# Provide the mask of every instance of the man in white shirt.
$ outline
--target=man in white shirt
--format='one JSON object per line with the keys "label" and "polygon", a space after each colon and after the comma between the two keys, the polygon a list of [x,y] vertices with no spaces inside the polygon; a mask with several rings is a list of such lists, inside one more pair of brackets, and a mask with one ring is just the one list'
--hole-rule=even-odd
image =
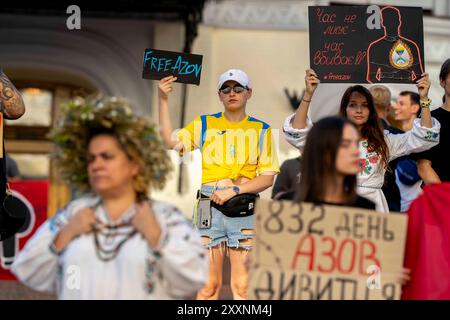
{"label": "man in white shirt", "polygon": [[[395,170],[396,182],[399,188],[401,196],[401,212],[406,212],[409,208],[411,202],[419,196],[422,191],[421,186],[422,182],[417,170],[417,163],[413,154],[399,159]],[[420,117],[421,110],[419,94],[411,91],[403,91],[399,94],[395,108],[395,120],[399,121],[401,125],[401,129],[405,132],[411,130],[415,119]]]}

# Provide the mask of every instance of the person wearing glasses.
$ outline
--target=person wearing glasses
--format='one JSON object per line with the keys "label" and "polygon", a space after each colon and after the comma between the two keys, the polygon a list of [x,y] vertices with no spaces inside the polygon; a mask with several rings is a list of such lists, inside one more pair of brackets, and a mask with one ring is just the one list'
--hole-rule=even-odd
{"label": "person wearing glasses", "polygon": [[[243,70],[229,69],[221,75],[218,82],[218,97],[224,107],[224,111],[199,116],[182,129],[173,138],[168,98],[176,77],[170,76],[162,79],[159,84],[159,119],[163,140],[168,148],[178,151],[180,155],[198,148],[202,154],[202,184],[198,194],[198,204],[203,197],[211,200],[210,221],[205,225],[200,225],[195,223],[200,217],[200,203],[194,210],[194,224],[196,224],[206,248],[210,250],[210,258],[209,278],[206,285],[197,293],[197,299],[218,299],[222,283],[222,274],[224,251],[228,251],[231,265],[231,288],[234,299],[246,299],[248,295],[248,274],[244,265],[245,259],[252,247],[253,231],[254,227],[253,210],[244,210],[235,214],[232,212],[240,208],[226,208],[233,200],[245,195],[255,195],[273,185],[275,175],[279,173],[279,166],[270,125],[246,114],[246,104],[252,95],[249,78]],[[217,207],[224,207],[220,211]]]}

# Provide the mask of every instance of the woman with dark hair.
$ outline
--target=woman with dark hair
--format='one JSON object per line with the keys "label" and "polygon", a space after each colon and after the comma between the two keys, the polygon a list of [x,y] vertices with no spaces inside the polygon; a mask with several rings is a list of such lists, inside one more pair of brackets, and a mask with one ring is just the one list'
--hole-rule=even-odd
{"label": "woman with dark hair", "polygon": [[[356,190],[357,176],[360,170],[359,164],[360,146],[360,135],[355,125],[346,118],[339,116],[331,116],[322,119],[315,123],[308,134],[302,155],[301,177],[295,200],[299,202],[307,202],[319,204],[338,205],[374,210],[376,206],[374,202],[358,195]],[[398,283],[405,284],[410,278],[410,270],[404,268],[398,279]]]}
{"label": "woman with dark hair", "polygon": [[[360,154],[359,161],[360,168],[357,177],[357,190],[358,194],[375,202],[377,211],[384,212],[389,211],[386,199],[381,189],[384,182],[384,175],[388,167],[389,161],[401,156],[426,150],[436,145],[439,141],[440,124],[437,120],[431,118],[429,107],[431,102],[428,98],[428,93],[430,85],[428,74],[424,73],[417,84],[421,100],[422,114],[420,119],[415,119],[413,129],[403,134],[391,134],[387,131],[383,131],[375,109],[372,96],[367,89],[359,85],[348,87],[341,100],[340,114],[352,122],[359,131],[361,138],[359,145]],[[307,70],[305,78],[306,87],[304,95],[296,113],[286,118],[283,129],[287,141],[298,148],[304,149],[306,138],[313,125],[307,115],[311,100],[320,81],[313,70]],[[305,170],[311,170],[305,166]]]}
{"label": "woman with dark hair", "polygon": [[296,200],[300,202],[308,202],[359,207],[369,209],[375,209],[375,204],[371,201],[357,195],[356,190],[356,176],[359,171],[359,142],[360,138],[359,133],[355,125],[346,118],[334,116],[324,118],[319,121],[311,128],[306,141],[302,156],[302,163],[300,184],[297,193]]}

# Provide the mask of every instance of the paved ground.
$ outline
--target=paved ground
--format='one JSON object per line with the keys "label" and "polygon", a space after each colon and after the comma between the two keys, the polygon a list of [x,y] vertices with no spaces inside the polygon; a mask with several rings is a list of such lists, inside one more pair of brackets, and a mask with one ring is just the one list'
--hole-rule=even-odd
{"label": "paved ground", "polygon": [[0,300],[53,300],[57,297],[51,295],[40,293],[26,287],[19,283],[15,281],[0,281]]}
{"label": "paved ground", "polygon": [[[0,300],[52,300],[56,298],[55,296],[41,293],[28,288],[19,283],[15,281],[0,281]],[[224,285],[220,295],[220,299],[232,299],[231,289],[229,285],[230,273],[229,259],[225,256],[224,265]]]}

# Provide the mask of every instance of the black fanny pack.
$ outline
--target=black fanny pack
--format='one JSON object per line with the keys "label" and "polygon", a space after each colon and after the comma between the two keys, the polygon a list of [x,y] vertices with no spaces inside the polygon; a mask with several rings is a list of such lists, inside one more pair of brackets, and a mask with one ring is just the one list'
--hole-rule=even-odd
{"label": "black fanny pack", "polygon": [[[228,217],[244,217],[253,215],[255,206],[256,200],[260,197],[259,194],[247,193],[242,193],[244,194],[239,194],[228,200],[222,205],[220,205],[211,201],[211,207],[214,207]],[[202,198],[210,198],[202,194]]]}

